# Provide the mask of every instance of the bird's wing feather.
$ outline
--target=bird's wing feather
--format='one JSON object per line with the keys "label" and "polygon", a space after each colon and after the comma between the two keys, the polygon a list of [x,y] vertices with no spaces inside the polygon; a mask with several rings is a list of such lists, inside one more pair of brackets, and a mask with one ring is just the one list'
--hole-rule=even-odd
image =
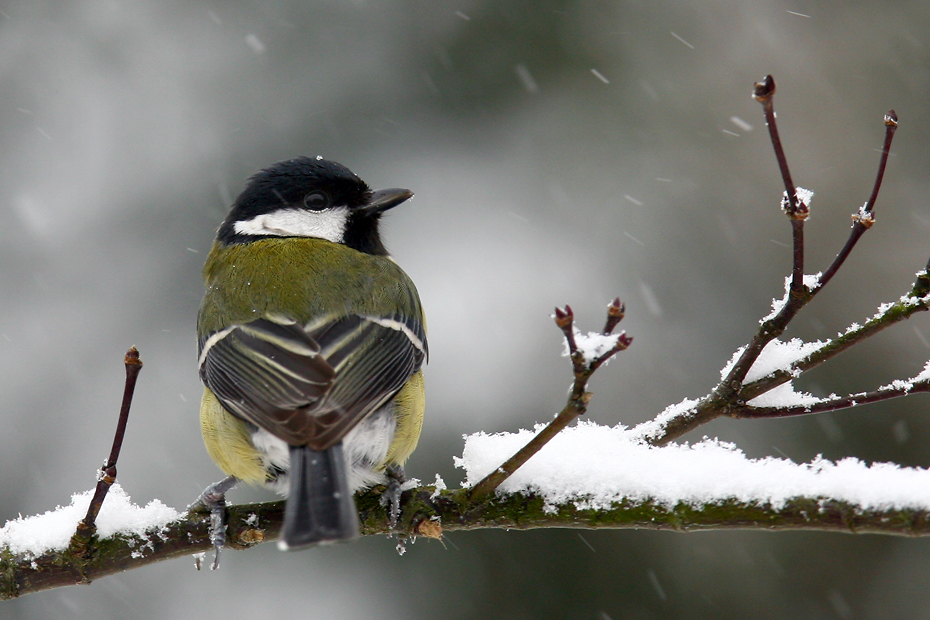
{"label": "bird's wing feather", "polygon": [[398,317],[349,316],[318,320],[305,328],[280,317],[267,317],[244,324],[232,326],[208,336],[201,342],[200,373],[205,383],[229,411],[265,429],[292,445],[308,445],[318,451],[335,444],[363,418],[387,402],[422,365],[425,355],[425,335],[419,322]]}

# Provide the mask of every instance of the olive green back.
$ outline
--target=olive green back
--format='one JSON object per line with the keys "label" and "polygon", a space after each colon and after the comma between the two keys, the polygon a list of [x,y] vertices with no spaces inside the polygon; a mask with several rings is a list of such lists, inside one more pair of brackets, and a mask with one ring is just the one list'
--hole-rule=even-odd
{"label": "olive green back", "polygon": [[384,308],[401,308],[406,315],[422,317],[420,301],[414,284],[398,265],[389,258],[362,253],[342,245],[315,238],[260,239],[251,243],[226,245],[215,241],[203,271],[207,289],[201,306],[197,329],[201,338],[228,325],[248,322],[267,314],[281,314],[302,324],[325,316],[336,317],[351,314],[384,315]]}

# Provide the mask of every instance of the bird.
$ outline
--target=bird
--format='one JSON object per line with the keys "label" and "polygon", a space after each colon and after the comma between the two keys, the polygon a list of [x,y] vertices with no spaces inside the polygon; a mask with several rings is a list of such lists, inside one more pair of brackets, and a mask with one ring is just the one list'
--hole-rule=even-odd
{"label": "bird", "polygon": [[414,281],[391,258],[382,241],[379,226],[382,214],[414,196],[410,190],[393,188],[374,191],[344,165],[317,157],[300,156],[273,164],[252,176],[220,225],[203,269],[205,289],[197,320],[199,374],[204,386],[200,412],[201,431],[209,455],[228,477],[206,489],[199,500],[211,510],[217,567],[224,540],[225,493],[240,481],[267,487],[287,496],[279,548],[289,550],[355,539],[361,534],[353,492],[388,482],[394,485],[398,502],[404,463],[419,442],[425,405],[422,367],[428,358],[425,317]]}

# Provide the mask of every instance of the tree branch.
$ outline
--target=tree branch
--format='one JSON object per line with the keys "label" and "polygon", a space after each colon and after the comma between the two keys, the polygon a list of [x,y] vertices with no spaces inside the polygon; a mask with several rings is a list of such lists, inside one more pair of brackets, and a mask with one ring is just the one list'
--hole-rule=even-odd
{"label": "tree branch", "polygon": [[815,351],[795,362],[785,369],[779,369],[766,376],[746,384],[740,392],[744,401],[748,401],[795,378],[801,374],[818,366],[883,330],[911,317],[914,313],[927,311],[930,307],[930,296],[924,287],[930,284],[930,275],[926,270],[920,273],[912,291],[897,302],[886,306],[864,324],[851,326],[844,334],[826,343]]}
{"label": "tree branch", "polygon": [[930,381],[924,380],[911,383],[903,382],[872,391],[840,397],[823,398],[819,402],[808,405],[794,405],[782,407],[775,406],[761,407],[748,405],[731,409],[728,417],[747,419],[776,418],[790,417],[835,411],[907,396],[911,394],[930,392]]}
{"label": "tree branch", "polygon": [[873,210],[882,182],[893,137],[898,124],[897,116],[892,109],[884,116],[885,136],[878,170],[872,192],[867,202],[854,217],[853,229],[848,240],[826,272],[807,285],[803,273],[803,223],[809,214],[809,206],[798,198],[777,129],[773,101],[775,82],[769,74],[764,80],[755,84],[753,96],[762,106],[785,188],[782,206],[791,221],[794,235],[794,256],[792,273],[784,301],[778,311],[763,321],[728,373],[708,395],[698,400],[668,409],[655,419],[637,427],[644,442],[661,446],[720,416],[742,417],[747,402],[817,366],[885,328],[928,308],[928,268],[921,275],[910,294],[871,320],[862,328],[851,329],[844,335],[789,366],[748,384],[744,383],[746,376],[768,343],[782,335],[798,312],[820,292],[842,265],[860,237],[874,222]]}
{"label": "tree branch", "polygon": [[[572,502],[551,506],[540,496],[520,493],[474,500],[467,489],[437,491],[433,486],[424,486],[405,492],[401,526],[413,535],[434,537],[439,523],[443,532],[489,529],[526,530],[542,528],[671,530],[680,532],[729,529],[808,530],[923,536],[930,535],[930,512],[906,509],[872,510],[827,498],[803,497],[791,499],[784,506],[758,505],[732,500],[697,507],[682,503],[670,508],[649,500],[620,502],[604,510],[581,509]],[[89,583],[104,576],[182,556],[201,553],[211,549],[208,512],[191,512],[160,530],[140,536],[119,536],[99,541],[100,553],[88,562],[78,562],[67,552],[47,554],[36,558],[16,557],[0,548],[0,599],[7,599],[51,588]],[[230,506],[228,547],[242,550],[277,538],[283,521],[283,501]],[[357,496],[363,535],[387,534],[397,531],[390,526],[388,513],[380,500],[380,488]]]}
{"label": "tree branch", "polygon": [[825,286],[832,278],[842,265],[860,238],[875,222],[874,213],[874,207],[883,179],[893,137],[898,124],[898,118],[893,108],[883,117],[886,130],[880,161],[872,192],[867,202],[852,217],[854,222],[847,241],[832,263],[820,278],[821,287]]}

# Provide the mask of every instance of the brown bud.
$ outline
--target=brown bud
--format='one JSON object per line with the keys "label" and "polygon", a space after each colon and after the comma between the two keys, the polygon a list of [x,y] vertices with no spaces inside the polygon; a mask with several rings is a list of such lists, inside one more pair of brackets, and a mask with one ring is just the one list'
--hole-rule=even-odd
{"label": "brown bud", "polygon": [[754,84],[754,90],[753,95],[755,99],[761,103],[768,101],[774,94],[776,89],[774,79],[771,75],[767,75],[763,80]]}

